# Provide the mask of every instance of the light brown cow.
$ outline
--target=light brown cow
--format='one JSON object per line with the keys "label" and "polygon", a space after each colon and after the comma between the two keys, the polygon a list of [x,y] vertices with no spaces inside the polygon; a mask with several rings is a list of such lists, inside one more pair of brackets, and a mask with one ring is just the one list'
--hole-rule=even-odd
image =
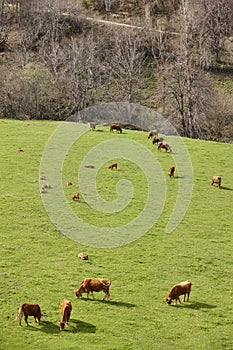
{"label": "light brown cow", "polygon": [[83,293],[87,293],[87,299],[89,298],[89,294],[91,291],[92,295],[93,300],[94,299],[94,295],[93,292],[98,292],[102,291],[106,294],[105,295],[103,299],[104,301],[106,297],[109,302],[110,298],[110,294],[109,291],[111,283],[112,282],[108,279],[92,278],[86,278],[86,279],[82,281],[78,287],[74,292],[77,298],[83,297],[82,296]]}
{"label": "light brown cow", "polygon": [[74,201],[79,201],[80,199],[80,194],[79,193],[75,193],[72,198],[73,198]]}
{"label": "light brown cow", "polygon": [[95,122],[89,122],[89,126],[91,131],[94,131],[96,127],[97,123]]}
{"label": "light brown cow", "polygon": [[110,132],[114,132],[112,131],[115,130],[121,133],[122,133],[122,128],[120,124],[119,124],[114,123],[110,124]]}
{"label": "light brown cow", "polygon": [[170,178],[173,177],[174,178],[175,167],[173,165],[171,168],[170,166],[169,173]]}
{"label": "light brown cow", "polygon": [[189,299],[189,297],[191,290],[192,283],[189,281],[184,281],[186,282],[182,282],[173,286],[168,295],[166,298],[166,301],[169,306],[172,302],[172,300],[175,300],[175,304],[177,304],[177,300],[181,303],[179,296],[184,295],[184,300],[182,301],[185,301],[187,294],[187,302]]}
{"label": "light brown cow", "polygon": [[41,313],[41,311],[40,307],[38,304],[28,303],[24,303],[20,306],[19,311],[19,312],[15,319],[16,321],[18,318],[20,327],[21,325],[21,320],[23,316],[27,325],[28,325],[28,316],[34,316],[35,322],[38,322],[36,323],[40,324],[40,318],[45,314]]}
{"label": "light brown cow", "polygon": [[157,151],[161,151],[161,149],[165,149],[167,151],[165,152],[172,153],[172,149],[171,148],[167,143],[159,142],[158,145],[157,149],[159,150]]}
{"label": "light brown cow", "polygon": [[211,184],[212,186],[215,182],[218,186],[219,189],[221,186],[221,182],[222,180],[220,176],[213,176],[211,180]]}
{"label": "light brown cow", "polygon": [[155,129],[151,130],[148,134],[148,139],[149,139],[154,136],[157,136],[158,135],[158,131]]}
{"label": "light brown cow", "polygon": [[110,165],[109,168],[109,169],[113,169],[111,170],[116,169],[117,171],[117,163],[114,163]]}
{"label": "light brown cow", "polygon": [[64,330],[65,326],[68,326],[68,322],[69,322],[72,309],[72,305],[70,301],[66,299],[63,299],[60,304],[60,310],[62,318],[62,320],[60,322],[60,331]]}
{"label": "light brown cow", "polygon": [[83,260],[88,260],[88,255],[83,253],[79,253],[78,255],[78,259],[79,258]]}

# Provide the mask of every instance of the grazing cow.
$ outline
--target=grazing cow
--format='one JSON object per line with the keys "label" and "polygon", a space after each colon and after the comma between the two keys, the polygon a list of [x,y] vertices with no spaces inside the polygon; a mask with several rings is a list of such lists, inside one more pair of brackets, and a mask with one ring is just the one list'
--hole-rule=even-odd
{"label": "grazing cow", "polygon": [[117,171],[117,163],[114,163],[110,165],[109,168],[109,169],[113,169],[111,170],[116,169]]}
{"label": "grazing cow", "polygon": [[41,175],[40,178],[40,180],[46,180],[47,179],[45,175]]}
{"label": "grazing cow", "polygon": [[68,181],[67,184],[67,186],[72,186],[73,185],[72,182]]}
{"label": "grazing cow", "polygon": [[18,148],[18,152],[23,152],[25,151],[21,148]]}
{"label": "grazing cow", "polygon": [[73,198],[74,201],[79,201],[80,199],[80,194],[79,193],[75,193],[72,198]]}
{"label": "grazing cow", "polygon": [[44,189],[51,189],[53,187],[49,184],[45,184],[43,185]]}
{"label": "grazing cow", "polygon": [[103,300],[105,300],[106,296],[108,300],[110,300],[110,295],[109,290],[111,283],[112,282],[108,279],[92,278],[86,278],[86,279],[82,281],[78,287],[74,292],[77,298],[78,298],[82,297],[82,293],[87,293],[87,299],[89,298],[89,294],[91,291],[92,295],[93,300],[94,299],[94,295],[93,292],[97,292],[102,291],[105,293]]}
{"label": "grazing cow", "polygon": [[157,136],[158,135],[158,131],[155,129],[151,130],[148,134],[148,139],[149,139],[154,136]]}
{"label": "grazing cow", "polygon": [[46,190],[43,184],[40,189],[40,193],[44,194],[48,192]]}
{"label": "grazing cow", "polygon": [[175,167],[173,165],[171,168],[170,166],[169,173],[170,178],[173,177],[174,178]]}
{"label": "grazing cow", "polygon": [[112,131],[115,130],[121,133],[122,133],[122,129],[120,124],[119,124],[114,123],[110,124],[110,132],[114,132]]}
{"label": "grazing cow", "polygon": [[211,184],[212,186],[215,182],[218,186],[219,189],[221,186],[221,182],[222,180],[220,176],[213,176],[211,180]]}
{"label": "grazing cow", "polygon": [[72,309],[72,305],[71,302],[66,299],[63,299],[60,304],[60,310],[62,318],[62,320],[60,322],[60,331],[64,330],[65,326],[69,327],[68,326],[68,324],[70,317]]}
{"label": "grazing cow", "polygon": [[186,296],[187,294],[187,302],[189,299],[189,297],[191,290],[192,283],[189,281],[185,281],[173,286],[168,295],[166,298],[166,301],[169,306],[172,302],[172,300],[175,300],[175,304],[177,304],[177,300],[181,303],[179,296],[184,295],[184,300],[183,300],[185,303]]}
{"label": "grazing cow", "polygon": [[89,122],[89,126],[91,131],[94,131],[96,127],[97,123],[95,122]]}
{"label": "grazing cow", "polygon": [[38,304],[28,303],[24,303],[20,306],[19,311],[19,312],[15,319],[16,321],[18,318],[20,327],[21,325],[21,320],[24,314],[24,318],[27,325],[28,325],[28,316],[34,316],[35,322],[38,322],[36,323],[40,324],[40,319],[43,315]]}
{"label": "grazing cow", "polygon": [[160,138],[158,137],[156,135],[152,141],[153,146],[156,142],[157,143],[164,141],[163,140],[163,138]]}
{"label": "grazing cow", "polygon": [[167,143],[159,142],[158,145],[157,149],[159,150],[157,151],[161,151],[161,149],[165,149],[167,151],[165,152],[172,153],[172,149],[171,148]]}
{"label": "grazing cow", "polygon": [[83,253],[79,253],[78,255],[78,259],[79,258],[83,260],[88,260],[88,255]]}

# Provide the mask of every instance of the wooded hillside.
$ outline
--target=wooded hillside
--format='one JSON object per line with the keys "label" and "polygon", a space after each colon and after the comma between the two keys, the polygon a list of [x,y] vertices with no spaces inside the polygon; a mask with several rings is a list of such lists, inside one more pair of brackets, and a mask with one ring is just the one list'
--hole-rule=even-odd
{"label": "wooded hillside", "polygon": [[87,107],[109,102],[124,102],[140,104],[154,109],[174,123],[181,135],[196,138],[203,138],[230,142],[233,138],[233,28],[232,24],[233,12],[233,0],[197,0],[193,2],[186,0],[122,1],[110,0],[57,1],[47,0],[0,0],[0,74],[1,78],[0,99],[0,118],[54,119],[63,120]]}

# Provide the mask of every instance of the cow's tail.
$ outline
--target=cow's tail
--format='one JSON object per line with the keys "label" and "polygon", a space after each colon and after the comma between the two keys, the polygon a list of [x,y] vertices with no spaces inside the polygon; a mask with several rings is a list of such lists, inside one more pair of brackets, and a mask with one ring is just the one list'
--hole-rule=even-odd
{"label": "cow's tail", "polygon": [[14,321],[15,321],[19,320],[19,324],[20,323],[23,316],[23,313],[22,306],[20,306],[18,315],[15,317]]}

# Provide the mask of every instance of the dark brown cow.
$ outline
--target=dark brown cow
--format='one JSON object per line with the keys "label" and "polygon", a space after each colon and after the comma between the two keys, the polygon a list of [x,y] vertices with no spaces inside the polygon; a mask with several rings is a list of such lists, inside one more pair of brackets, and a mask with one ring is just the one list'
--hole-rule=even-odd
{"label": "dark brown cow", "polygon": [[159,150],[157,151],[161,151],[161,149],[165,149],[167,151],[165,152],[172,153],[172,149],[171,148],[167,143],[159,142],[158,145],[157,149]]}
{"label": "dark brown cow", "polygon": [[72,182],[68,181],[67,184],[67,186],[72,186],[73,185]]}
{"label": "dark brown cow", "polygon": [[64,330],[65,326],[68,326],[68,322],[69,322],[72,309],[72,306],[70,301],[66,299],[63,299],[60,304],[60,310],[62,318],[62,320],[60,322],[60,331]]}
{"label": "dark brown cow", "polygon": [[192,283],[189,281],[184,281],[186,282],[182,282],[173,286],[168,295],[166,298],[166,301],[169,306],[172,302],[172,300],[175,300],[175,304],[177,304],[177,300],[181,303],[179,296],[184,295],[184,300],[183,300],[185,303],[186,296],[187,294],[187,302],[189,299],[189,297],[191,290]]}
{"label": "dark brown cow", "polygon": [[219,189],[221,186],[221,182],[222,180],[220,176],[213,176],[211,180],[211,185],[215,185],[213,184],[216,183]]}
{"label": "dark brown cow", "polygon": [[20,306],[18,315],[17,315],[15,320],[19,319],[19,324],[21,327],[21,320],[23,316],[27,325],[28,325],[28,316],[34,316],[35,322],[38,322],[36,323],[40,324],[40,318],[44,315],[41,312],[40,306],[38,304],[28,303],[24,303]]}
{"label": "dark brown cow", "polygon": [[110,295],[109,291],[111,283],[112,282],[108,279],[92,278],[86,278],[86,279],[82,281],[78,287],[74,292],[77,298],[83,297],[82,296],[83,293],[87,293],[87,299],[89,298],[89,294],[91,291],[92,295],[93,300],[94,299],[94,295],[93,292],[98,292],[102,291],[106,294],[105,295],[103,299],[104,301],[106,297],[109,301],[110,299]]}
{"label": "dark brown cow", "polygon": [[121,133],[122,133],[122,129],[120,124],[119,124],[114,123],[110,124],[110,132],[114,132],[112,131],[115,130]]}
{"label": "dark brown cow", "polygon": [[109,169],[113,169],[111,170],[116,169],[117,171],[117,163],[114,163],[110,165],[109,168]]}
{"label": "dark brown cow", "polygon": [[173,177],[174,178],[175,167],[173,165],[171,168],[170,166],[169,173],[170,178]]}
{"label": "dark brown cow", "polygon": [[74,201],[79,201],[80,199],[80,194],[79,193],[75,193],[72,198],[73,198]]}
{"label": "dark brown cow", "polygon": [[163,138],[158,138],[160,137],[155,136],[152,141],[153,146],[155,143],[158,143],[163,141]]}

